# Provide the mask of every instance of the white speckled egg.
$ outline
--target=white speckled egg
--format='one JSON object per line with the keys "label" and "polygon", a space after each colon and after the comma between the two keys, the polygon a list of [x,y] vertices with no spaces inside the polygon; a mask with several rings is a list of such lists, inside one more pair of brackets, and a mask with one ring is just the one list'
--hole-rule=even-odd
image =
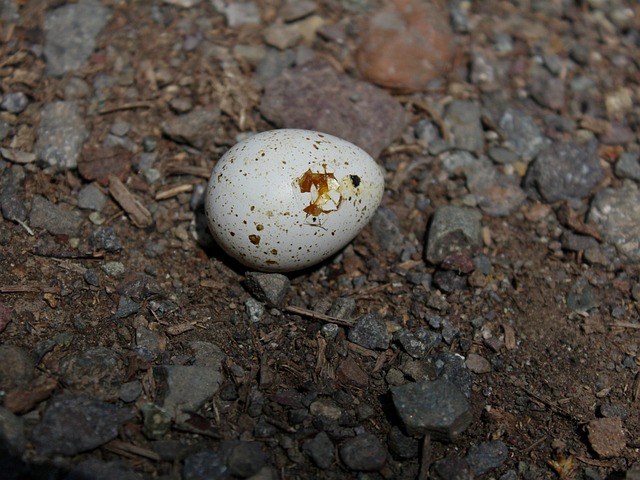
{"label": "white speckled egg", "polygon": [[210,229],[217,243],[230,255],[249,267],[265,271],[290,271],[305,268],[326,259],[347,245],[371,219],[381,200],[384,189],[383,169],[362,149],[344,140],[328,134],[298,129],[282,129],[259,133],[233,146],[215,165],[208,186],[205,201],[205,209]]}

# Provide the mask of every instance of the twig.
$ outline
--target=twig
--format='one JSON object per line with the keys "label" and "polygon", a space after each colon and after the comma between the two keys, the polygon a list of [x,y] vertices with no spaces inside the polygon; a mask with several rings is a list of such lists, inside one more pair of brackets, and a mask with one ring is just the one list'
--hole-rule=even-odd
{"label": "twig", "polygon": [[187,165],[169,165],[166,170],[167,174],[186,175],[190,175],[207,179],[211,176],[211,170],[207,168]]}
{"label": "twig", "polygon": [[59,287],[51,287],[44,285],[33,284],[31,285],[8,285],[0,286],[0,293],[25,293],[34,292],[49,293],[59,295],[61,291]]}
{"label": "twig", "polygon": [[112,107],[108,107],[101,109],[98,113],[101,115],[103,115],[125,110],[137,109],[144,108],[152,108],[154,103],[148,102],[131,102],[133,103],[128,103],[117,106]]}
{"label": "twig", "polygon": [[441,132],[443,140],[448,141],[449,139],[449,134],[448,129],[444,121],[438,112],[432,107],[425,102],[409,98],[400,98],[400,101],[404,101],[417,107],[426,112],[431,119],[437,124]]}
{"label": "twig", "polygon": [[528,395],[542,403],[552,410],[579,424],[584,422],[581,418],[574,415],[569,412],[556,404],[556,402],[552,402],[546,399],[524,387],[520,386],[518,387],[521,389]]}
{"label": "twig", "polygon": [[640,329],[640,323],[622,322],[624,321],[616,321],[611,324],[611,326],[615,327],[624,328],[636,329]]}
{"label": "twig", "polygon": [[640,372],[636,374],[633,383],[633,385],[632,398],[634,402],[637,401],[637,400],[640,395]]}
{"label": "twig", "polygon": [[423,440],[422,447],[420,465],[420,469],[418,477],[418,480],[428,480],[429,476],[429,471],[431,464],[431,439],[429,434],[426,434]]}
{"label": "twig", "polygon": [[105,445],[105,448],[111,452],[129,458],[134,458],[136,455],[156,461],[161,460],[160,455],[149,449],[115,439]]}
{"label": "twig", "polygon": [[542,437],[535,441],[523,450],[523,453],[527,453],[534,449],[539,445],[544,442],[547,438],[546,434],[542,436]]}
{"label": "twig", "polygon": [[301,307],[293,306],[288,306],[283,309],[288,312],[304,316],[310,317],[315,319],[344,326],[351,327],[355,324],[352,320],[346,320],[312,311]]}
{"label": "twig", "polygon": [[34,236],[34,233],[32,229],[22,221],[18,219],[15,219],[16,223],[17,223],[26,230],[26,231],[30,236]]}
{"label": "twig", "polygon": [[162,200],[170,198],[176,196],[181,193],[187,193],[193,191],[193,184],[183,184],[174,186],[162,191],[157,193],[154,200]]}

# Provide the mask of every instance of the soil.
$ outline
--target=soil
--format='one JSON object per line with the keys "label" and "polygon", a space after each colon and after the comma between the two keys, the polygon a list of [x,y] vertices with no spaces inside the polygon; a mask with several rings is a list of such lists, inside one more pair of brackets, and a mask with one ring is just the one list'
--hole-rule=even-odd
{"label": "soil", "polygon": [[[282,307],[268,309],[260,323],[248,322],[244,304],[251,296],[244,283],[245,269],[213,246],[205,247],[193,237],[196,216],[189,206],[191,186],[206,184],[206,173],[242,131],[273,129],[257,112],[258,87],[242,100],[243,109],[224,111],[210,144],[199,150],[181,145],[162,135],[159,127],[171,113],[168,90],[145,91],[143,77],[150,65],[171,65],[174,47],[184,40],[184,25],[196,25],[197,17],[210,16],[213,28],[204,35],[226,49],[238,44],[261,45],[261,25],[232,30],[206,1],[192,9],[159,5],[165,27],[159,32],[149,2],[109,2],[113,14],[88,65],[72,75],[88,79],[103,71],[122,75],[122,67],[109,52],[118,51],[138,81],[144,103],[127,100],[127,86],[115,87],[121,96],[84,117],[92,134],[84,148],[98,148],[115,120],[131,123],[130,137],[140,144],[149,135],[156,140],[161,181],[150,185],[135,169],[115,172],[153,214],[153,224],[140,229],[111,197],[102,213],[124,247],[118,252],[95,251],[87,241],[95,226],[84,217],[78,236],[52,235],[39,229],[33,232],[10,220],[0,221],[0,305],[11,309],[11,321],[0,335],[0,343],[17,345],[32,353],[49,343],[37,366],[39,373],[58,381],[54,394],[66,390],[59,378],[60,361],[97,345],[117,351],[123,380],[149,381],[154,364],[177,363],[192,356],[190,342],[197,340],[218,344],[227,355],[222,375],[238,394],[235,400],[212,399],[197,414],[214,426],[214,437],[172,429],[164,437],[215,449],[225,439],[253,439],[256,419],[246,414],[251,390],[257,388],[269,399],[283,392],[301,392],[336,398],[336,391],[346,393],[348,410],[367,403],[376,413],[350,426],[352,434],[360,428],[375,434],[384,444],[391,426],[399,424],[389,398],[388,373],[406,356],[396,343],[383,353],[349,346],[342,326],[337,339],[368,377],[367,386],[357,386],[334,375],[341,356],[323,351],[322,321],[310,312],[324,312],[338,297],[356,300],[355,318],[374,311],[394,325],[413,330],[426,324],[425,315],[442,314],[460,331],[451,344],[441,343],[436,351],[479,355],[491,365],[487,373],[473,374],[471,426],[452,443],[431,442],[430,449],[408,460],[391,456],[381,471],[357,478],[414,478],[440,459],[459,456],[485,441],[501,440],[508,446],[509,458],[482,478],[497,478],[513,469],[522,478],[621,478],[639,458],[640,401],[637,265],[616,259],[604,264],[586,263],[581,252],[566,251],[558,246],[562,232],[575,229],[559,221],[558,210],[569,208],[583,219],[590,197],[571,203],[542,204],[532,198],[509,217],[483,216],[484,255],[491,259],[492,273],[477,282],[463,274],[464,286],[443,293],[449,306],[446,314],[427,307],[421,316],[410,310],[417,286],[406,280],[410,270],[434,274],[439,268],[424,261],[424,245],[430,216],[438,206],[459,202],[467,193],[463,177],[445,178],[425,193],[431,205],[423,212],[404,202],[406,195],[416,193],[420,168],[438,168],[437,162],[414,170],[399,168],[388,174],[389,188],[382,203],[399,214],[402,237],[412,239],[417,252],[404,260],[380,247],[370,225],[341,254],[317,267],[287,275],[292,283]],[[28,206],[36,195],[77,210],[76,192],[89,182],[76,170],[49,173],[32,163],[25,166],[21,194]],[[217,101],[226,93],[216,91],[211,80],[225,73],[195,51],[188,54],[172,84],[197,105]],[[355,478],[359,475],[337,460],[327,471],[316,468],[308,457],[290,458],[278,444],[261,438],[269,448],[271,465],[281,478]],[[111,260],[125,264],[125,278],[145,271],[154,281],[153,291],[137,314],[116,320],[123,279],[104,274],[100,267]],[[180,464],[111,449],[106,445],[62,462],[66,469],[89,457],[124,460],[145,478],[176,475]],[[43,74],[43,59],[30,54],[1,68],[22,68],[34,73],[33,83],[20,84],[37,106],[60,97],[72,74],[57,79]],[[3,30],[3,39],[18,39],[10,53],[5,46],[0,59],[42,42],[42,19],[45,11],[61,2],[21,2],[23,24],[13,31]],[[611,406],[619,409],[627,445],[610,457],[599,455],[586,427]],[[505,6],[491,0],[473,7],[479,20],[459,44],[461,66],[472,48],[488,48],[493,29],[483,18]],[[159,357],[150,363],[134,360],[135,330],[141,325],[159,334]],[[406,135],[381,155],[384,164],[408,166],[416,159],[415,141]],[[362,23],[363,15],[342,8],[334,1],[318,1],[317,13],[333,22]],[[476,87],[462,82],[460,66],[434,91],[417,94],[423,102],[443,97],[453,83],[466,90],[459,93],[473,99]],[[268,399],[265,411],[284,435],[293,435],[303,428],[289,423],[288,407]],[[139,415],[122,428],[119,440],[148,450]],[[527,2],[513,2],[508,9],[526,19],[537,14]],[[274,17],[280,5],[277,0],[259,1],[264,19]],[[46,398],[24,413],[28,426],[46,409]],[[621,185],[604,157],[606,179],[597,188]],[[328,58],[334,54],[333,44],[317,41],[311,47]],[[82,279],[87,269],[97,270],[101,284],[92,287]],[[352,55],[334,60],[356,77]],[[158,200],[158,192],[187,184],[184,192]],[[38,108],[30,109],[20,122],[37,126]],[[138,408],[156,397],[150,386],[134,404]],[[168,302],[174,310],[158,315],[152,302]],[[24,456],[29,462],[42,462],[28,443]],[[579,21],[556,22],[549,28],[578,28]],[[250,79],[253,68],[242,64],[234,73]],[[516,99],[519,85],[503,85]],[[346,50],[352,54],[358,38],[350,38]],[[161,254],[149,255],[149,246],[162,246]],[[287,305],[301,308],[304,315],[285,310]],[[425,113],[412,111],[412,125]],[[577,2],[576,10],[587,9],[586,2]],[[423,291],[433,293],[437,287],[429,285]],[[153,35],[157,43],[143,40]]]}

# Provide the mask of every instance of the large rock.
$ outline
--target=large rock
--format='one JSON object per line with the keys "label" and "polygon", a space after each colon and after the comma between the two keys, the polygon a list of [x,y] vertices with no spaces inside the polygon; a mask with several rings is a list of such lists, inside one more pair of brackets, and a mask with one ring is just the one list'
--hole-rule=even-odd
{"label": "large rock", "polygon": [[482,247],[481,229],[481,214],[476,210],[464,207],[444,206],[437,209],[433,216],[428,234],[426,250],[426,259],[433,264],[438,264],[448,256],[455,253],[473,254]]}
{"label": "large rock", "polygon": [[357,53],[357,62],[358,68],[364,77],[378,85],[406,92],[419,91],[425,88],[428,82],[440,76],[450,68],[455,44],[447,13],[433,2],[421,0],[394,0],[370,18]]}
{"label": "large rock", "polygon": [[368,83],[355,80],[347,75],[338,73],[325,63],[314,61],[286,71],[267,85],[260,107],[262,114],[277,126],[283,128],[304,128],[332,134],[345,139],[357,145],[375,157],[402,133],[407,121],[404,110],[395,99],[382,90]]}
{"label": "large rock", "polygon": [[411,435],[418,435],[431,434],[436,440],[452,441],[471,424],[472,417],[468,400],[453,383],[443,379],[432,381],[425,381],[418,383],[411,383],[391,388],[393,402],[407,432]]}

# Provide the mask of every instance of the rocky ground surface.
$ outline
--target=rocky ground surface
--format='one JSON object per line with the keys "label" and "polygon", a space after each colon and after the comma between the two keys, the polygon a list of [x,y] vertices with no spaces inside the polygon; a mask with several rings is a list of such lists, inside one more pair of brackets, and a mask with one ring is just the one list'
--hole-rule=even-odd
{"label": "rocky ground surface", "polygon": [[[0,0],[0,468],[3,478],[72,479],[343,479],[639,479],[640,440],[639,302],[640,220],[640,6],[635,0],[463,1],[289,0],[41,1]],[[203,189],[214,162],[233,144],[254,132],[281,127],[310,128],[336,134],[361,146],[387,168],[384,200],[370,225],[336,257],[309,270],[286,275],[249,272],[222,253],[207,234],[202,208]]]}

